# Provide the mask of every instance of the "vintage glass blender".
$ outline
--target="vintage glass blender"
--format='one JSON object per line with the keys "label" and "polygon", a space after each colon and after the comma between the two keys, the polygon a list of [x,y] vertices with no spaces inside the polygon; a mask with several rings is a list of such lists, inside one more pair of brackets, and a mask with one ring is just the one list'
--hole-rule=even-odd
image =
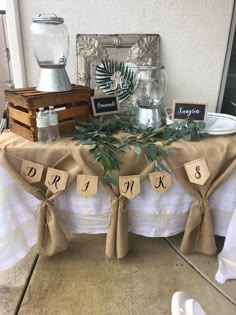
{"label": "vintage glass blender", "polygon": [[136,118],[139,125],[144,129],[148,127],[158,128],[162,126],[161,112],[161,108],[163,97],[165,93],[166,89],[167,78],[166,73],[164,66],[158,65],[144,65],[138,67],[138,71],[136,76],[137,84],[135,92],[136,103],[137,107],[137,111]]}

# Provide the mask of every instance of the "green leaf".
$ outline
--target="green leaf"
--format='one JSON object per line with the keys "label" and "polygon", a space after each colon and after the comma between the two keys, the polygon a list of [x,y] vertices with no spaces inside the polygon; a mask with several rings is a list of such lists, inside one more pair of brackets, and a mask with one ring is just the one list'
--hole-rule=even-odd
{"label": "green leaf", "polygon": [[199,129],[205,129],[206,126],[205,122],[200,121],[200,123],[199,121],[197,125]]}
{"label": "green leaf", "polygon": [[190,141],[191,139],[191,134],[188,134],[182,138],[186,141]]}
{"label": "green leaf", "polygon": [[142,150],[140,146],[134,146],[134,150],[135,154],[139,157],[141,153]]}
{"label": "green leaf", "polygon": [[95,142],[91,139],[81,139],[80,142],[80,144],[89,145],[95,144],[93,143]]}
{"label": "green leaf", "polygon": [[[117,94],[120,102],[124,101],[127,98],[133,93],[134,87],[134,75],[133,71],[129,66],[124,64],[124,62],[122,62],[118,63],[117,61],[104,59],[106,60],[102,60],[102,65],[97,65],[95,69],[95,75],[96,81],[98,85],[103,92],[108,95]],[[121,74],[123,82],[127,83],[127,87],[119,85],[118,83],[114,90],[113,83],[111,77],[118,69],[121,73]]]}
{"label": "green leaf", "polygon": [[181,128],[183,129],[180,130],[180,134],[181,136],[185,136],[188,132],[187,126],[186,128],[185,126]]}
{"label": "green leaf", "polygon": [[200,136],[202,138],[208,138],[209,136],[209,134],[207,133],[201,133]]}
{"label": "green leaf", "polygon": [[179,127],[185,127],[186,125],[186,121],[184,120],[185,121],[180,121],[179,123]]}
{"label": "green leaf", "polygon": [[106,177],[109,183],[114,184],[112,185],[118,186],[118,182],[116,178],[114,176],[108,175]]}
{"label": "green leaf", "polygon": [[167,139],[165,143],[168,147],[168,145],[172,144],[175,140],[176,139],[170,138],[168,140]]}
{"label": "green leaf", "polygon": [[164,164],[160,163],[160,166],[161,170],[164,170],[170,174],[171,174],[171,172]]}
{"label": "green leaf", "polygon": [[[169,150],[162,148],[162,146],[156,144],[156,142],[164,139],[166,145],[169,145],[175,141],[182,138],[187,141],[198,141],[202,138],[210,135],[206,134],[201,134],[197,131],[204,126],[191,120],[182,121],[165,127],[160,130],[152,128],[141,129],[135,120],[134,115],[129,112],[120,114],[111,115],[106,118],[102,116],[98,117],[91,117],[89,122],[77,121],[78,125],[73,132],[67,132],[66,134],[76,141],[76,145],[81,144],[89,145],[89,152],[92,156],[93,163],[100,163],[103,168],[103,172],[101,180],[104,185],[108,183],[117,184],[117,181],[113,173],[119,171],[120,167],[123,163],[120,153],[124,152],[124,149],[133,149],[136,155],[136,162],[140,157],[142,152],[144,152],[144,156],[148,164],[153,162],[156,169],[168,169],[160,163],[158,161],[169,155]],[[125,72],[127,67],[115,62],[104,60],[100,67],[110,71],[118,68]],[[118,138],[114,135],[121,130],[127,133]],[[128,70],[127,74],[131,79],[132,75]]]}
{"label": "green leaf", "polygon": [[97,147],[96,143],[92,143],[94,144],[91,144],[89,151],[91,151]]}
{"label": "green leaf", "polygon": [[178,122],[174,121],[172,125],[172,128],[177,129],[179,126]]}

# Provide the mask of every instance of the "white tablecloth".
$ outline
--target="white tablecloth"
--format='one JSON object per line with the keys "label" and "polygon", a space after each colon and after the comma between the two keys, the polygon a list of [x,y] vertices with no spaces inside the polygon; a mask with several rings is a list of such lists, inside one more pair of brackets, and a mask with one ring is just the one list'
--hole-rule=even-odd
{"label": "white tablecloth", "polygon": [[[0,219],[0,270],[4,270],[12,266],[27,254],[31,247],[37,243],[37,208],[40,201],[18,187],[11,177],[7,173],[0,165],[0,196],[1,200]],[[193,200],[191,196],[184,191],[172,174],[173,183],[172,187],[165,193],[160,193],[153,191],[150,187],[149,181],[145,180],[141,185],[141,193],[129,202],[129,231],[138,234],[150,237],[166,237],[178,234],[184,231],[185,225],[190,207]],[[106,193],[99,190],[97,194],[90,198],[86,199],[77,192],[74,184],[55,199],[55,207],[57,211],[56,215],[63,228],[69,232],[95,234],[106,233],[108,224],[110,207],[110,196]],[[209,200],[212,206],[212,212],[215,235],[226,236],[224,249],[219,256],[219,269],[216,276],[216,281],[223,282],[230,278],[236,278],[236,242],[232,241],[236,239],[236,171],[210,196]]]}

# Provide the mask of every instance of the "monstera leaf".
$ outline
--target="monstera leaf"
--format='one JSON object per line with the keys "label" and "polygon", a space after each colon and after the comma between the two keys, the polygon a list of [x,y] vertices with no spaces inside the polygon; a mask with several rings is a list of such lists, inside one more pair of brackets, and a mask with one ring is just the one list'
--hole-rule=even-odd
{"label": "monstera leaf", "polygon": [[102,64],[96,66],[95,76],[98,87],[107,95],[117,95],[120,103],[126,99],[133,94],[135,85],[135,74],[137,70],[137,66],[134,64],[121,62],[119,63],[116,61],[110,60],[104,59],[106,60],[102,60]]}

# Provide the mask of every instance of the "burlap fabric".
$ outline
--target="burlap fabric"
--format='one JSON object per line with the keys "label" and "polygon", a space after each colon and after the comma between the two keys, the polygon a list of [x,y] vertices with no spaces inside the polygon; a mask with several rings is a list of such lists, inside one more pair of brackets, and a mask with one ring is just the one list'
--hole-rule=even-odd
{"label": "burlap fabric", "polygon": [[[31,142],[10,132],[6,132],[1,135],[0,140],[0,163],[8,172],[16,182],[21,187],[41,201],[38,211],[38,252],[44,255],[50,256],[60,251],[65,250],[68,246],[68,242],[63,231],[56,218],[53,200],[59,193],[54,194],[44,185],[46,172],[43,173],[42,182],[35,184],[29,184],[20,173],[21,164],[23,159],[34,161],[47,167],[51,166],[61,170],[73,173],[79,171],[79,167],[73,160],[70,154],[68,154],[68,149],[67,142],[64,142],[64,145],[60,147],[51,145],[47,148],[36,143]],[[71,184],[74,179],[74,176],[69,176],[67,187]]]}
{"label": "burlap fabric", "polygon": [[[211,206],[207,199],[214,191],[236,168],[236,135],[229,135],[227,136],[218,136],[210,137],[199,142],[186,142],[181,140],[172,144],[172,148],[176,148],[180,150],[172,149],[170,156],[166,159],[170,167],[185,190],[195,198],[190,209],[180,250],[184,253],[197,252],[204,253],[210,255],[214,254],[216,252],[216,248],[211,213]],[[203,186],[191,183],[189,181],[184,167],[178,167],[186,163],[205,157],[211,175]]]}
{"label": "burlap fabric", "polygon": [[[67,187],[75,180],[77,174],[102,176],[102,166],[98,163],[93,163],[92,158],[88,151],[89,147],[84,145],[78,145],[69,139],[63,139],[55,143],[43,145],[31,142],[10,132],[5,132],[0,137],[0,163],[4,167],[20,186],[33,195],[41,201],[38,211],[38,252],[45,255],[52,255],[67,248],[68,242],[63,231],[56,218],[56,210],[53,204],[53,200],[59,193],[53,194],[44,184],[46,167],[52,167],[69,173]],[[208,197],[214,190],[236,167],[236,136],[210,138],[197,143],[180,141],[171,146],[180,148],[180,150],[172,150],[167,162],[181,184],[196,199],[191,207],[181,249],[184,252],[198,251],[212,255],[215,251],[214,233],[212,225],[210,205],[207,201]],[[118,187],[111,185],[104,186],[99,184],[101,188],[107,191],[111,196],[110,222],[108,228],[106,244],[106,257],[124,257],[128,251],[128,202],[126,198],[119,195]],[[178,167],[187,162],[203,157],[208,157],[207,161],[211,174],[206,184],[202,186],[190,184],[183,167]],[[121,154],[120,159],[124,162],[118,175],[140,175],[141,181],[154,169],[153,163],[148,165],[143,155],[136,164],[134,163],[135,157],[133,150],[128,150]],[[20,174],[22,158],[45,166],[42,182],[30,185]]]}
{"label": "burlap fabric", "polygon": [[[128,199],[120,195],[118,187],[113,185],[109,185],[103,186],[100,182],[100,188],[107,191],[111,196],[111,205],[109,223],[106,241],[106,256],[110,258],[113,257],[122,258],[127,254],[128,250]],[[140,175],[140,179],[143,180],[149,172],[151,172],[154,167],[152,162],[149,166],[143,156],[137,163],[134,163],[136,156],[133,150],[128,150],[124,153],[121,153],[119,159],[125,163],[121,165],[120,174],[116,173],[115,176],[136,175]],[[90,154],[88,152],[88,146],[81,145],[79,146],[74,146],[72,142],[71,147],[71,153],[75,161],[81,165],[82,174],[102,176],[102,168],[101,164],[92,162]]]}

